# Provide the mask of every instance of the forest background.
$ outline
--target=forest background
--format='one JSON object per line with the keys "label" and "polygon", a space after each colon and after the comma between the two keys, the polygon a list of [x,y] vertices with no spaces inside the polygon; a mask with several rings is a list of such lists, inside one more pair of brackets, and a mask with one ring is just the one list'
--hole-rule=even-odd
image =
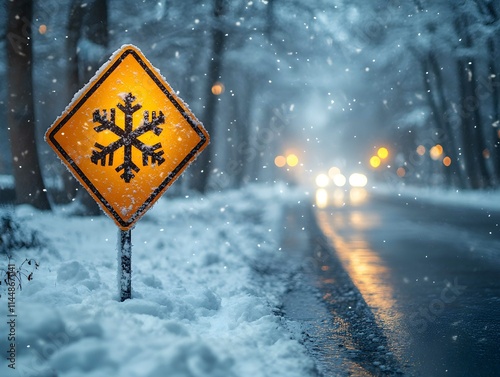
{"label": "forest background", "polygon": [[[173,196],[193,190],[203,192],[236,188],[251,182],[272,182],[283,180],[307,183],[316,172],[334,165],[348,170],[364,168],[376,182],[474,189],[496,188],[500,181],[500,88],[499,3],[488,0],[457,1],[402,1],[320,0],[190,1],[74,0],[65,2],[17,0],[4,2],[0,10],[1,41],[0,56],[0,95],[0,181],[2,202],[28,203],[43,209],[76,201],[83,213],[97,213],[97,208],[43,141],[43,135],[78,90],[85,85],[99,67],[123,44],[130,43],[139,47],[204,124],[212,138],[212,143],[170,192]],[[381,145],[390,150],[390,160],[378,167],[370,166],[369,159]],[[300,164],[286,169],[274,165],[276,155],[297,154]]]}

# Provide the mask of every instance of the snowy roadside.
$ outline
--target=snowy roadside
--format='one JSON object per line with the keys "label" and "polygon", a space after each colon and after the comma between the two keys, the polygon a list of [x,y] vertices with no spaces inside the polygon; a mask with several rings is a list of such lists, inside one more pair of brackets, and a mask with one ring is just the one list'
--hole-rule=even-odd
{"label": "snowy roadside", "polygon": [[[280,248],[280,238],[284,208],[300,200],[303,194],[278,185],[271,188],[252,186],[241,190],[212,194],[206,197],[162,199],[141,220],[132,233],[133,299],[122,303],[118,302],[116,275],[117,264],[115,247],[118,230],[109,218],[68,217],[61,213],[43,213],[28,207],[18,207],[12,217],[24,227],[19,232],[28,237],[34,234],[42,246],[17,250],[12,261],[18,268],[26,258],[34,258],[41,265],[33,273],[33,281],[23,280],[23,289],[16,291],[15,302],[16,370],[8,367],[9,361],[2,357],[0,364],[0,376],[110,377],[241,376],[314,376],[314,364],[290,325],[280,314],[281,298],[287,287],[286,274],[278,267],[287,261]],[[7,303],[6,286],[1,284],[0,313],[2,323],[7,322]],[[8,328],[0,326],[0,348],[4,356],[9,349]],[[6,269],[7,255],[0,254],[0,268]]]}
{"label": "snowy roadside", "polygon": [[500,190],[467,190],[449,189],[437,187],[421,187],[401,185],[395,186],[379,184],[371,188],[371,193],[385,197],[396,198],[400,198],[410,202],[424,201],[435,204],[444,205],[453,205],[466,206],[470,208],[496,210],[500,210]]}

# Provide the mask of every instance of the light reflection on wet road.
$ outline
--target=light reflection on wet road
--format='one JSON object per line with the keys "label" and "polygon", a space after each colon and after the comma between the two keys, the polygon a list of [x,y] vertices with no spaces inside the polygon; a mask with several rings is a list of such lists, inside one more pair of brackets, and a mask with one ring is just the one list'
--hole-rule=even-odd
{"label": "light reflection on wet road", "polygon": [[[369,243],[363,238],[364,232],[373,227],[381,227],[380,218],[377,214],[365,215],[359,211],[350,212],[346,220],[343,213],[337,213],[329,214],[323,211],[318,213],[318,221],[326,236],[330,239],[341,262],[355,285],[361,293],[365,301],[372,310],[378,326],[386,330],[386,334],[393,344],[399,343],[403,330],[400,325],[402,314],[398,309],[397,302],[394,297],[394,288],[386,282],[390,272],[376,251],[372,250]],[[350,224],[351,228],[354,232],[352,236],[344,238],[337,233],[335,229],[342,229],[346,224]]]}
{"label": "light reflection on wet road", "polygon": [[316,212],[319,225],[332,244],[340,261],[373,313],[375,320],[386,336],[389,346],[401,363],[412,364],[411,374],[422,376],[500,376],[500,353],[498,349],[500,336],[500,214],[483,209],[448,207],[396,199],[369,198],[364,204],[339,207],[325,206]]}

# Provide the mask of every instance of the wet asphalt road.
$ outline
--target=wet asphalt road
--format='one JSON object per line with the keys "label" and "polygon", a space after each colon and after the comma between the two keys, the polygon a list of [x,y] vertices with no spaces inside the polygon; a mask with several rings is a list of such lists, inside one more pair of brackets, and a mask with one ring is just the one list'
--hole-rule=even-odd
{"label": "wet asphalt road", "polygon": [[[338,271],[338,266],[328,265],[339,262],[362,297],[351,302],[362,302],[371,312],[360,317],[373,317],[361,321],[374,322],[375,330],[358,329],[348,323],[343,326],[347,338],[364,338],[364,342],[349,344],[354,352],[375,338],[381,348],[401,369],[380,370],[375,373],[369,368],[358,373],[354,363],[347,375],[399,374],[417,376],[500,376],[500,212],[461,206],[438,205],[414,200],[371,196],[362,204],[317,209],[315,214],[319,226],[334,249],[332,258],[322,258],[320,265],[320,272]],[[339,292],[336,287],[329,295],[327,282],[335,284],[336,274],[322,277],[323,298],[328,301],[332,311],[337,310],[352,292]],[[380,364],[374,356],[369,362],[376,367]],[[348,316],[343,315],[343,322],[349,322]],[[350,368],[348,363],[343,368]]]}

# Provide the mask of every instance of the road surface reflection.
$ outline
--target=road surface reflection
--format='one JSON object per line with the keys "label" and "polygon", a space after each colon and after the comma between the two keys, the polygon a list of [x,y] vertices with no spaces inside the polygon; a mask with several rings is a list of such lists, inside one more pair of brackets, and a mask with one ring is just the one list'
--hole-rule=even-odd
{"label": "road surface reflection", "polygon": [[[386,338],[387,348],[391,350],[406,375],[431,376],[500,376],[500,358],[498,353],[500,304],[500,265],[497,252],[500,246],[500,212],[485,208],[471,208],[467,206],[442,204],[380,196],[370,193],[370,197],[361,206],[344,199],[340,206],[335,206],[331,194],[326,204],[317,202],[316,216],[321,229],[334,248],[333,254],[361,295],[377,328],[374,332],[380,334],[380,339]],[[355,327],[347,314],[347,326],[361,354],[366,353],[366,330],[360,341],[355,338],[361,326]],[[339,301],[330,305],[333,311],[347,299],[340,294]],[[338,282],[343,270],[327,277]],[[351,300],[348,305],[358,305],[360,301]],[[328,289],[335,291],[332,283]]]}
{"label": "road surface reflection", "polygon": [[323,209],[329,206],[340,208],[346,205],[358,206],[366,202],[368,195],[367,190],[363,188],[358,188],[354,187],[346,190],[340,188],[329,190],[324,188],[320,188],[316,190],[315,197],[315,203],[318,208]]}
{"label": "road surface reflection", "polygon": [[[393,287],[388,283],[391,272],[380,257],[379,253],[365,237],[366,233],[372,231],[381,225],[381,217],[375,212],[367,212],[351,208],[346,211],[325,206],[323,210],[317,211],[317,217],[320,228],[331,242],[342,265],[363,297],[366,303],[373,313],[378,326],[383,329],[396,358],[401,357],[402,337],[402,320],[403,314],[398,308]],[[353,196],[362,198],[361,202],[352,201],[350,207],[361,204],[366,198],[366,193],[361,196]],[[323,207],[317,203],[317,207]]]}

